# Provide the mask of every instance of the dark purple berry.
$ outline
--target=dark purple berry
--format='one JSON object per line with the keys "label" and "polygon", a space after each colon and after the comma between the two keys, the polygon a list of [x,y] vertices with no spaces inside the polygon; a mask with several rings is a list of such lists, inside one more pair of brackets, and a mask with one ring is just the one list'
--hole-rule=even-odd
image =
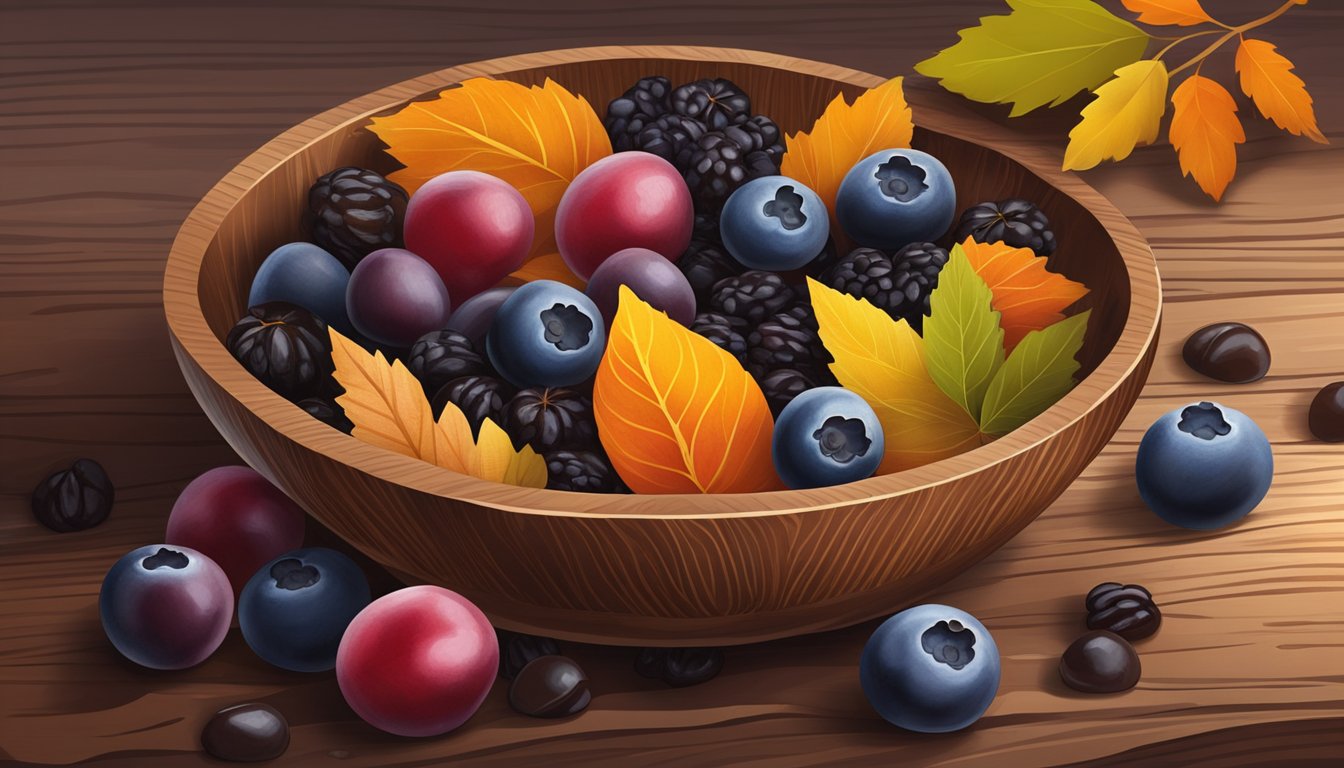
{"label": "dark purple berry", "polygon": [[777,273],[761,271],[749,271],[740,275],[722,280],[713,287],[710,300],[710,307],[713,311],[738,318],[753,326],[789,307],[796,302],[796,294]]}
{"label": "dark purple berry", "polygon": [[703,312],[697,315],[689,329],[706,338],[738,359],[743,360],[748,348],[745,336],[747,332],[747,323],[739,318],[712,312]]}
{"label": "dark purple berry", "polygon": [[542,453],[562,448],[587,449],[597,445],[597,432],[591,400],[572,390],[563,388],[527,388],[519,391],[505,406],[503,427],[512,439],[516,448],[529,444],[534,450]]}
{"label": "dark purple berry", "polygon": [[447,403],[451,402],[462,411],[473,431],[473,435],[478,435],[482,423],[487,417],[499,426],[503,426],[505,405],[513,396],[514,390],[508,383],[496,377],[481,375],[475,375],[453,379],[445,384],[435,393],[431,403],[433,415],[437,420]]}
{"label": "dark purple berry", "polygon": [[423,335],[411,346],[407,358],[407,368],[422,384],[426,392],[432,395],[450,381],[461,377],[486,375],[490,368],[471,340],[464,334],[454,330],[439,330]]}
{"label": "dark purple berry", "polygon": [[371,170],[344,166],[319,177],[309,191],[308,204],[313,221],[312,232],[313,241],[341,260],[351,270],[367,254],[382,248],[399,246],[402,241],[402,229],[408,196],[402,187]]}
{"label": "dark purple berry", "polygon": [[333,368],[326,324],[310,312],[294,305],[277,301],[251,307],[226,336],[226,346],[247,371],[277,393],[293,401],[321,394]]}
{"label": "dark purple berry", "polygon": [[1013,247],[1030,248],[1040,256],[1047,256],[1053,253],[1056,246],[1055,237],[1047,217],[1034,203],[1018,198],[1013,198],[1000,201],[981,203],[965,210],[955,228],[954,240],[959,243],[970,237],[981,243],[1003,242]]}
{"label": "dark purple berry", "polygon": [[350,434],[353,430],[354,426],[340,405],[331,400],[319,397],[311,397],[298,401],[296,405],[314,418],[343,433]]}
{"label": "dark purple berry", "polygon": [[115,497],[114,486],[101,465],[92,459],[79,458],[70,467],[51,474],[34,489],[31,498],[31,509],[36,519],[51,530],[62,533],[84,530],[98,525],[108,517]]}
{"label": "dark purple berry", "polygon": [[609,461],[600,453],[594,451],[574,450],[557,450],[545,454],[548,468],[548,481],[547,488],[565,491],[595,493],[620,493],[626,490]]}

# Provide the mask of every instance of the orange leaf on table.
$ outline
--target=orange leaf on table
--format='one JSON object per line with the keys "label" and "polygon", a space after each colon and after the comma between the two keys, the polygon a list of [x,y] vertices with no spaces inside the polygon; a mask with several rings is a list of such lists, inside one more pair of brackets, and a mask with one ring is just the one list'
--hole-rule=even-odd
{"label": "orange leaf on table", "polygon": [[1303,135],[1318,143],[1329,143],[1318,128],[1310,96],[1303,81],[1291,72],[1294,64],[1276,50],[1273,44],[1260,40],[1242,39],[1235,56],[1235,68],[1239,75],[1242,89],[1254,102],[1261,114],[1275,123],[1278,127],[1295,135]]}
{"label": "orange leaf on table", "polygon": [[1139,14],[1138,21],[1146,24],[1188,26],[1203,23],[1212,23],[1213,19],[1209,15],[1202,7],[1199,0],[1123,0],[1123,4],[1128,10]]}
{"label": "orange leaf on table", "polygon": [[504,80],[472,78],[428,101],[413,102],[393,115],[372,118],[371,130],[388,146],[388,152],[406,167],[389,175],[412,194],[429,179],[452,170],[475,170],[501,178],[519,190],[526,199],[537,221],[531,255],[538,256],[556,251],[554,232],[555,210],[566,187],[587,166],[611,153],[610,142],[600,118],[587,101],[547,78],[543,86],[527,86]]}
{"label": "orange leaf on table", "polygon": [[1176,88],[1172,96],[1174,110],[1168,136],[1177,153],[1183,174],[1193,177],[1203,190],[1215,200],[1219,200],[1236,172],[1236,145],[1245,141],[1245,134],[1236,115],[1237,107],[1231,94],[1214,80],[1196,74],[1189,77]]}
{"label": "orange leaf on table", "polygon": [[516,452],[505,432],[488,418],[482,422],[479,438],[475,438],[462,410],[448,402],[437,423],[420,384],[399,359],[388,364],[381,351],[371,354],[335,330],[330,330],[335,379],[347,391],[336,399],[354,425],[353,436],[365,442],[457,472],[485,480],[539,488],[545,487],[547,480],[547,462],[527,446]]}
{"label": "orange leaf on table", "polygon": [[809,131],[786,136],[787,150],[782,160],[781,173],[805,184],[818,194],[830,213],[832,234],[841,233],[835,214],[835,203],[840,183],[853,165],[873,153],[892,148],[909,148],[913,132],[912,114],[903,94],[903,78],[897,77],[858,96],[850,106],[842,94],[835,97]]}
{"label": "orange leaf on table", "polygon": [[1048,258],[1038,256],[1029,248],[1015,248],[1001,242],[983,244],[969,237],[961,245],[974,271],[988,284],[993,294],[992,307],[1001,314],[1001,326],[1005,333],[1005,349],[1010,352],[1028,332],[1045,328],[1064,319],[1062,311],[1086,295],[1088,290],[1085,286],[1047,269]]}
{"label": "orange leaf on table", "polygon": [[620,286],[618,309],[609,333],[607,348],[595,378],[594,409],[601,442],[620,478],[636,493],[736,493],[773,490],[780,487],[771,453],[773,419],[759,386],[732,355],[640,300],[628,287]]}

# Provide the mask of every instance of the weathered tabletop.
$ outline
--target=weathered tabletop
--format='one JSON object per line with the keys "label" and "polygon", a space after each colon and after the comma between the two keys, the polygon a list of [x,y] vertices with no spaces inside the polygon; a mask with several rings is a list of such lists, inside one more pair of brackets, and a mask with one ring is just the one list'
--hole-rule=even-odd
{"label": "weathered tabletop", "polygon": [[[512,714],[498,685],[469,726],[446,738],[411,742],[383,735],[358,721],[342,703],[332,675],[281,674],[250,655],[235,630],[215,658],[186,673],[149,673],[119,659],[100,633],[95,602],[102,573],[124,551],[159,539],[172,499],[194,475],[235,458],[190,397],[169,352],[159,294],[164,255],[180,221],[209,186],[256,146],[303,118],[380,86],[455,63],[532,50],[611,43],[687,43],[761,48],[895,76],[1002,2],[810,3],[795,1],[712,3],[403,2],[259,0],[183,3],[172,0],[0,0],[0,344],[0,760],[17,764],[172,765],[204,763],[195,739],[207,714],[226,704],[261,698],[284,710],[295,729],[287,758],[303,764],[428,765],[450,758],[463,764],[827,765],[846,763],[1057,765],[1313,764],[1344,756],[1344,448],[1312,441],[1304,410],[1318,386],[1344,377],[1344,82],[1334,33],[1344,21],[1344,7],[1319,0],[1262,31],[1292,59],[1316,96],[1321,127],[1336,143],[1323,148],[1251,120],[1237,180],[1220,207],[1182,180],[1168,146],[1141,149],[1128,161],[1086,175],[1144,231],[1159,258],[1167,300],[1160,353],[1144,395],[1114,441],[1063,497],[1007,546],[933,596],[976,613],[993,631],[1004,656],[1001,694],[982,721],[965,733],[926,738],[889,728],[868,709],[857,684],[856,657],[872,626],[729,650],[723,674],[705,686],[671,691],[632,675],[630,650],[572,647],[598,692],[586,714],[563,722],[529,720]],[[1197,398],[1217,398],[1256,417],[1275,443],[1278,477],[1264,505],[1233,530],[1201,535],[1169,529],[1143,509],[1132,480],[1132,457],[1143,430],[1159,413]],[[1058,654],[1080,628],[1079,595],[1103,579],[1145,583],[1159,596],[1167,620],[1158,636],[1141,644],[1144,680],[1123,696],[1088,697],[1065,690],[1055,672]],[[27,511],[27,495],[44,473],[81,454],[102,460],[119,486],[113,518],[92,532],[60,536],[37,526]],[[1178,360],[1181,340],[1201,324],[1228,318],[1258,326],[1274,349],[1274,369],[1257,384],[1235,387],[1200,380]],[[1059,148],[1081,101],[1011,123],[1022,139]],[[1233,23],[1270,11],[1271,0],[1206,3]],[[1005,121],[1006,110],[976,108],[987,119]]]}

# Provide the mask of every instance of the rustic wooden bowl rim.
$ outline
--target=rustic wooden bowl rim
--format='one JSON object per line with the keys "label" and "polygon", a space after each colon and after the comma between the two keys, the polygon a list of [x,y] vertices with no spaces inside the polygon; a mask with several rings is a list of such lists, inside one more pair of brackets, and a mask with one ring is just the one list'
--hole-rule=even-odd
{"label": "rustic wooden bowl rim", "polygon": [[[358,125],[392,105],[472,77],[486,77],[553,64],[636,58],[733,62],[800,71],[864,87],[879,86],[886,78],[839,66],[752,50],[682,46],[602,46],[509,56],[452,67],[389,86],[312,117],[265,144],[232,170],[206,194],[185,220],[169,254],[164,281],[164,302],[168,325],[181,344],[209,375],[271,428],[306,447],[383,480],[423,492],[517,513],[577,517],[634,517],[696,519],[784,515],[871,501],[949,482],[1005,460],[1050,440],[1105,400],[1141,364],[1142,354],[1157,333],[1161,306],[1159,281],[1154,257],[1135,227],[1105,198],[1077,177],[1060,171],[1054,153],[1011,140],[1012,132],[984,120],[975,120],[974,131],[957,132],[940,125],[932,130],[980,145],[1011,158],[1101,218],[1123,260],[1133,296],[1141,292],[1154,300],[1131,303],[1120,337],[1096,369],[1071,392],[1028,425],[971,452],[914,469],[820,490],[710,495],[597,495],[505,486],[444,470],[427,474],[419,460],[395,454],[329,428],[265,387],[242,368],[208,327],[196,291],[202,259],[226,215],[257,182],[320,137]],[[915,123],[921,126],[921,104],[913,103]]]}

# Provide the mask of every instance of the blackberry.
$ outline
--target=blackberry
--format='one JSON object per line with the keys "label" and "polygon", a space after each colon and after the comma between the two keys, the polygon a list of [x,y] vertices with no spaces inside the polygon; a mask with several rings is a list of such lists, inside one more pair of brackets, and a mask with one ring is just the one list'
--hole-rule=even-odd
{"label": "blackberry", "polygon": [[791,306],[797,300],[795,292],[776,273],[754,270],[719,281],[712,289],[709,306],[713,311],[741,319],[753,326]]}
{"label": "blackberry", "polygon": [[804,282],[802,276],[808,276],[819,279],[834,265],[837,259],[837,249],[834,240],[828,237],[822,250],[813,260],[791,275],[796,277],[800,282]]}
{"label": "blackberry", "polygon": [[676,114],[665,114],[645,126],[633,140],[630,149],[648,152],[659,156],[671,163],[683,174],[688,165],[695,144],[706,132],[704,126],[695,120]]}
{"label": "blackberry", "polygon": [[719,78],[698,80],[678,87],[671,95],[671,110],[676,113],[699,121],[712,130],[720,130],[730,125],[746,121],[751,115],[750,99],[738,86],[728,80]]}
{"label": "blackberry", "polygon": [[808,374],[798,370],[787,368],[780,368],[769,373],[758,381],[773,415],[777,417],[784,407],[798,395],[819,385]]}
{"label": "blackberry", "polygon": [[696,241],[718,245],[722,244],[717,213],[699,213],[695,215],[693,226],[692,241]]}
{"label": "blackberry", "polygon": [[757,115],[744,122],[723,128],[723,133],[746,150],[750,154],[763,151],[777,174],[785,148],[783,144],[781,131],[775,123],[764,115]]}
{"label": "blackberry", "polygon": [[832,288],[856,297],[865,299],[880,308],[894,314],[893,310],[904,300],[897,297],[893,275],[894,267],[890,258],[884,253],[876,249],[859,247],[837,260],[820,278],[820,282]]}
{"label": "blackberry", "polygon": [[655,76],[641,79],[621,96],[609,103],[604,123],[614,151],[626,151],[635,149],[635,142],[644,128],[669,111],[671,107],[670,99],[671,89],[670,82],[666,77]]}
{"label": "blackberry", "polygon": [[937,287],[939,274],[949,258],[948,252],[932,243],[916,242],[904,246],[892,257],[894,285],[902,300],[896,314],[908,321],[914,330],[922,334],[922,321],[930,312],[930,297],[933,289]]}
{"label": "blackberry", "polygon": [[714,286],[723,279],[740,275],[744,270],[741,264],[731,257],[721,245],[693,240],[676,264],[686,277],[694,292],[698,306],[707,306]]}
{"label": "blackberry", "polygon": [[545,454],[548,471],[547,489],[594,493],[624,493],[625,488],[607,459],[599,452],[580,450],[556,450]]}
{"label": "blackberry", "polygon": [[782,312],[760,323],[748,336],[745,363],[748,371],[759,380],[771,372],[782,369],[790,369],[809,374],[816,380],[816,374],[828,361],[816,329],[803,318],[789,312]]}
{"label": "blackberry", "polygon": [[738,359],[743,360],[748,350],[747,341],[743,334],[747,327],[746,322],[737,318],[713,312],[702,312],[696,316],[690,327],[692,331],[706,338]]}
{"label": "blackberry", "polygon": [[560,655],[560,649],[557,641],[551,638],[517,633],[495,627],[499,650],[499,676],[511,680],[516,677],[523,667],[536,658],[551,655]]}
{"label": "blackberry", "polygon": [[512,397],[514,393],[511,387],[501,379],[486,375],[469,375],[449,381],[437,390],[431,401],[432,413],[437,421],[447,402],[451,402],[462,411],[471,427],[474,435],[479,435],[479,430],[484,419],[488,418],[502,427],[505,405]]}
{"label": "blackberry", "polygon": [[984,202],[967,209],[961,216],[954,230],[955,242],[963,242],[968,236],[981,243],[1004,242],[1010,246],[1031,248],[1038,256],[1047,256],[1053,253],[1056,246],[1055,237],[1047,217],[1035,204],[1021,198],[1012,198],[995,202]]}
{"label": "blackberry", "polygon": [[333,368],[329,338],[326,325],[322,320],[301,307],[283,302],[271,302],[251,307],[230,331],[225,341],[226,346],[247,371],[278,394],[293,401],[320,394],[326,386]]}
{"label": "blackberry", "polygon": [[342,167],[319,177],[309,190],[308,203],[312,220],[311,235],[314,242],[335,256],[351,269],[371,251],[401,245],[403,220],[409,197],[402,187],[371,170],[354,167]]}
{"label": "blackberry", "polygon": [[503,427],[512,439],[516,448],[528,445],[538,452],[546,452],[558,449],[590,449],[597,444],[597,432],[591,400],[572,390],[561,388],[530,388],[521,390],[506,404],[503,414]]}
{"label": "blackberry", "polygon": [[297,402],[296,405],[314,418],[341,432],[348,434],[352,433],[354,426],[340,405],[331,400],[319,397],[310,397]]}
{"label": "blackberry", "polygon": [[489,373],[489,367],[482,355],[478,352],[469,337],[457,331],[445,329],[428,333],[418,339],[411,347],[407,356],[407,368],[422,384],[427,394],[432,395],[450,381],[461,377],[483,375]]}
{"label": "blackberry", "polygon": [[778,163],[765,151],[753,150],[739,142],[744,133],[735,131],[736,138],[722,131],[710,131],[699,138],[690,151],[689,160],[684,172],[684,177],[696,204],[697,211],[717,214],[730,194],[750,179],[778,174]]}

